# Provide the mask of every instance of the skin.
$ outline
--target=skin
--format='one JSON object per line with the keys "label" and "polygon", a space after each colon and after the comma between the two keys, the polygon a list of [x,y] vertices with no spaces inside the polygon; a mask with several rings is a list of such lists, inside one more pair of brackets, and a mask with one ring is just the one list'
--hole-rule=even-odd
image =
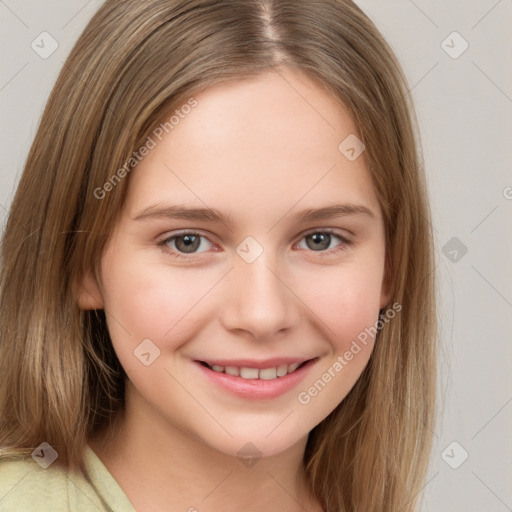
{"label": "skin", "polygon": [[[373,338],[307,405],[298,402],[298,393],[306,390],[328,370],[365,328],[375,325],[380,310],[389,303],[385,274],[385,236],[382,215],[363,154],[351,163],[337,148],[348,135],[359,133],[353,120],[342,104],[307,76],[285,68],[248,79],[216,85],[194,94],[199,104],[145,158],[131,174],[127,199],[119,222],[105,250],[101,264],[101,285],[86,275],[79,301],[83,309],[105,309],[113,346],[128,376],[125,413],[119,416],[112,435],[100,431],[89,443],[121,486],[138,512],[175,510],[206,511],[321,511],[318,501],[308,493],[302,460],[309,432],[339,405],[358,379],[373,350]],[[300,385],[276,398],[259,400],[234,396],[212,385],[196,369],[192,360],[230,358],[264,359],[277,356],[319,357]],[[153,204],[216,208],[233,219],[231,224],[169,218],[133,219]],[[302,209],[323,207],[335,202],[365,205],[375,216],[356,214],[299,223],[293,216]],[[167,242],[167,252],[157,243],[176,234],[181,229],[204,236],[195,253],[183,253],[183,238]],[[160,349],[160,356],[147,367],[134,356],[134,349],[147,338]],[[250,235],[264,251],[254,262],[248,264],[235,250]],[[250,441],[263,456],[251,468],[244,465],[236,453]],[[319,250],[305,231],[321,233],[330,228],[336,231]],[[349,246],[336,237],[337,233],[353,242]],[[172,256],[181,249],[183,258]]]}

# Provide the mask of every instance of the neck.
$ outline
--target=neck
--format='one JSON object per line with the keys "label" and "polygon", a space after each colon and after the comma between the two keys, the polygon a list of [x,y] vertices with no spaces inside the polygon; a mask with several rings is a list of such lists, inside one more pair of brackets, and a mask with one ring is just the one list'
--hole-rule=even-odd
{"label": "neck", "polygon": [[250,459],[240,458],[221,452],[206,444],[190,432],[182,429],[154,412],[147,402],[138,399],[127,388],[126,409],[116,419],[111,428],[99,432],[89,439],[89,444],[126,494],[137,512],[179,510],[191,512],[237,511],[256,512],[282,511],[291,512],[316,512],[322,510],[309,491],[303,460],[307,437],[279,454],[273,456]]}

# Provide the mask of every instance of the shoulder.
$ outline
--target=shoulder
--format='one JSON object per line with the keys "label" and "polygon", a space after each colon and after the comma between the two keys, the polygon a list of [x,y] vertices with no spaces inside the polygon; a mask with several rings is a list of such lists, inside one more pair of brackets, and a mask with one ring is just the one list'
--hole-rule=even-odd
{"label": "shoulder", "polygon": [[81,472],[69,472],[66,468],[53,464],[44,469],[29,456],[18,460],[0,459],[0,511],[5,512],[15,512],[36,510],[40,512],[61,512],[72,510],[89,510],[108,511],[104,504],[93,488]]}

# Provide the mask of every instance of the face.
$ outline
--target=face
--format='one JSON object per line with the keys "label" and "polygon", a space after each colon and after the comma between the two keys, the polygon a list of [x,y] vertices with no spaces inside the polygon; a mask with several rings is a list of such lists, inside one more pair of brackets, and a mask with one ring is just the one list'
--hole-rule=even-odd
{"label": "face", "polygon": [[341,142],[359,133],[348,111],[321,87],[303,75],[284,69],[281,74],[270,72],[251,79],[216,85],[193,95],[197,103],[167,135],[152,137],[156,144],[129,175],[130,185],[121,218],[106,248],[101,265],[102,285],[94,291],[90,281],[83,283],[88,292],[81,299],[82,308],[105,308],[113,346],[130,379],[127,383],[130,400],[141,405],[161,425],[176,428],[215,449],[234,456],[249,441],[264,455],[274,455],[299,442],[342,401],[356,382],[371,355],[375,338],[368,334],[388,300],[384,284],[385,237],[383,220],[363,154],[354,160],[339,148]]}

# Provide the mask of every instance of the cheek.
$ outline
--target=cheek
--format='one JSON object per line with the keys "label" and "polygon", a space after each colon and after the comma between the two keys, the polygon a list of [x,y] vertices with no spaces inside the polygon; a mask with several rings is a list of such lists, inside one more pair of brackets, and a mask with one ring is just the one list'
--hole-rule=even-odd
{"label": "cheek", "polygon": [[374,260],[366,262],[362,260],[356,264],[351,264],[328,267],[318,271],[313,272],[302,281],[302,285],[297,281],[296,287],[297,293],[314,314],[309,316],[317,318],[318,327],[323,332],[333,348],[338,352],[347,350],[353,340],[375,324],[378,319],[380,305],[383,271],[378,261]]}
{"label": "cheek", "polygon": [[297,401],[308,413],[312,422],[311,428],[327,416],[347,395],[354,386],[367,364],[373,350],[379,310],[382,274],[377,264],[374,271],[369,267],[359,269],[354,266],[346,269],[340,268],[336,271],[315,280],[315,286],[303,291],[305,297],[309,298],[308,303],[318,316],[317,326],[329,348],[328,353],[316,370],[302,386],[297,396]]}
{"label": "cheek", "polygon": [[[138,265],[125,261],[107,273],[104,279],[105,288],[108,292],[105,297],[105,307],[109,321],[109,328],[114,346],[118,352],[132,351],[143,339],[150,339],[162,350],[175,349],[192,335],[191,328],[197,329],[201,324],[197,314],[200,310],[200,303],[208,294],[218,279],[210,274],[203,272],[143,264]],[[134,272],[134,268],[144,269],[139,272]]]}

